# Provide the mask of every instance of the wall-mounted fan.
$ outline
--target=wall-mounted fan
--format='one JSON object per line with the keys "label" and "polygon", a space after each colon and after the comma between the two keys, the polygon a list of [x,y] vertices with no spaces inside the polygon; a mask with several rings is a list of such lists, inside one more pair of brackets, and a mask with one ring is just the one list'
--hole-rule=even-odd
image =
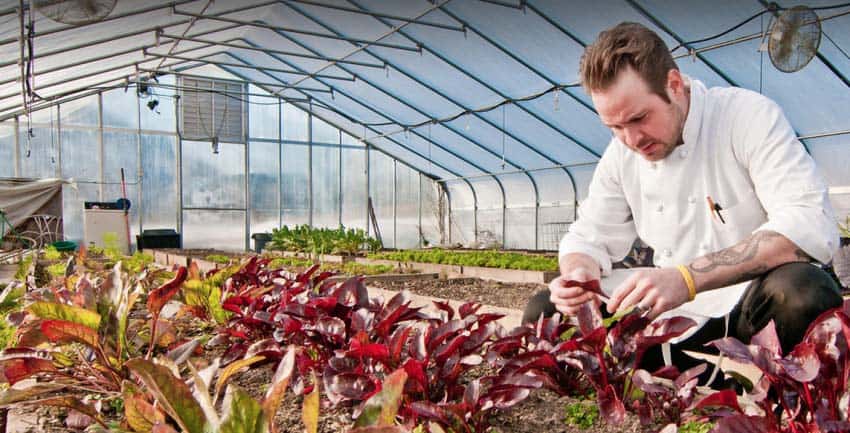
{"label": "wall-mounted fan", "polygon": [[768,46],[768,54],[773,65],[781,71],[789,73],[798,71],[808,64],[817,53],[821,38],[821,24],[818,16],[813,10],[805,6],[796,6],[782,12],[777,18],[769,33]]}
{"label": "wall-mounted fan", "polygon": [[111,13],[116,4],[117,0],[34,0],[32,4],[40,13],[54,21],[66,24],[75,25],[87,24],[99,21],[103,19]]}

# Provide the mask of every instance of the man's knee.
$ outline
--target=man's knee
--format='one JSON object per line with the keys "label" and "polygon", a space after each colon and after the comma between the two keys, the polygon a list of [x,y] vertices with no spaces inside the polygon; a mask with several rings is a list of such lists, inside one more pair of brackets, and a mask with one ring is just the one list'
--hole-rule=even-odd
{"label": "man's knee", "polygon": [[550,291],[546,289],[536,293],[529,301],[524,311],[522,319],[522,324],[536,322],[542,313],[544,317],[549,317],[555,314],[557,310],[550,300]]}
{"label": "man's knee", "polygon": [[744,306],[745,316],[753,334],[763,328],[772,319],[774,323],[784,351],[788,351],[801,341],[807,328],[819,315],[828,310],[843,305],[839,289],[834,280],[824,271],[818,267],[807,263],[789,263],[775,268],[763,277],[757,292],[748,298]]}

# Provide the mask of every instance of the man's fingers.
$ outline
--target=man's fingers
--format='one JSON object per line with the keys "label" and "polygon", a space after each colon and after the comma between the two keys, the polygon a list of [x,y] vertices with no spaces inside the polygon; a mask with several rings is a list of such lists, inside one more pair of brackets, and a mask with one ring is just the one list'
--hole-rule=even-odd
{"label": "man's fingers", "polygon": [[621,302],[618,309],[621,310],[628,308],[634,305],[641,305],[641,303],[648,307],[652,306],[655,292],[650,283],[641,281],[635,287]]}
{"label": "man's fingers", "polygon": [[640,272],[635,272],[616,288],[613,294],[610,298],[610,302],[606,305],[609,313],[613,313],[618,310],[619,307],[622,302],[623,298],[630,294],[635,287],[637,282],[640,277]]}
{"label": "man's fingers", "polygon": [[577,291],[567,290],[569,296],[558,296],[553,291],[550,295],[550,300],[554,305],[573,306],[577,306],[594,299],[595,298],[595,294],[581,290]]}

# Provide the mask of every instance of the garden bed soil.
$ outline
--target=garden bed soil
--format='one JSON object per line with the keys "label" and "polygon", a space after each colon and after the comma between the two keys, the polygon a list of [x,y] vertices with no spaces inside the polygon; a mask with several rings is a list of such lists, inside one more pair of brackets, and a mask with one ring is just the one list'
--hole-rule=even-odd
{"label": "garden bed soil", "polygon": [[434,279],[403,281],[370,281],[367,286],[395,291],[408,290],[415,294],[444,299],[450,299],[462,301],[472,301],[487,305],[523,310],[528,301],[535,293],[546,288],[545,284],[531,283],[507,283],[470,278],[451,278],[447,279]]}

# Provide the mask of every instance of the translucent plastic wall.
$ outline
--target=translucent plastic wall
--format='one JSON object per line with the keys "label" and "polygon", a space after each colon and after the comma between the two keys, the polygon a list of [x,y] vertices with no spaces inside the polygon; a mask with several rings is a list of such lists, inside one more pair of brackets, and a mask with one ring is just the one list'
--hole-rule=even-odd
{"label": "translucent plastic wall", "polygon": [[[0,177],[35,178],[62,177],[74,183],[63,188],[63,214],[66,238],[80,242],[84,241],[84,201],[114,201],[126,194],[132,203],[130,216],[132,241],[142,229],[173,229],[181,233],[184,248],[251,249],[250,235],[286,225],[311,224],[318,227],[354,227],[375,232],[368,216],[368,197],[372,197],[376,219],[386,247],[414,248],[423,243],[440,244],[440,193],[437,184],[428,177],[303,110],[252,85],[243,86],[249,102],[247,139],[242,143],[181,140],[176,127],[174,77],[158,77],[166,87],[154,87],[150,94],[138,95],[131,86],[126,92],[123,87],[69,102],[0,124]],[[120,187],[122,168],[126,187]]]}

